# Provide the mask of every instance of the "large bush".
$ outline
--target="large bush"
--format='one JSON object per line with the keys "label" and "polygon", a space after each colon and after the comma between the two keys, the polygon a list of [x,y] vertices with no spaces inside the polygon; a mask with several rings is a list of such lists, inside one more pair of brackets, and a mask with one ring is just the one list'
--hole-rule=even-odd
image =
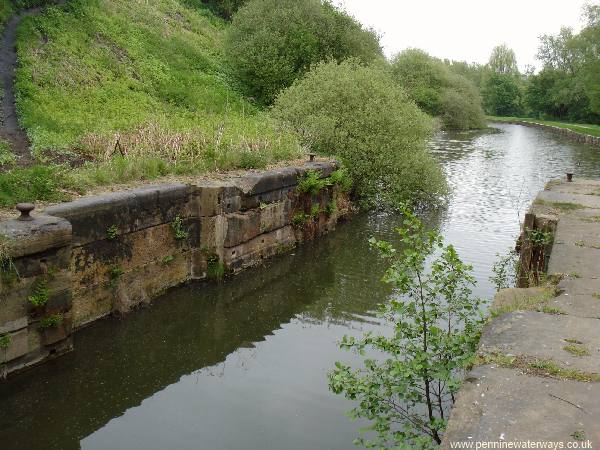
{"label": "large bush", "polygon": [[418,49],[409,49],[395,56],[392,62],[392,73],[394,78],[407,92],[410,97],[425,111],[429,114],[441,118],[445,128],[450,129],[468,129],[484,127],[484,116],[480,96],[474,84],[465,77],[453,71],[443,62]]}
{"label": "large bush", "polygon": [[518,78],[511,74],[491,73],[484,84],[483,94],[486,110],[489,114],[499,116],[517,116],[521,115],[523,111],[522,104],[522,95]]}
{"label": "large bush", "polygon": [[446,192],[445,179],[438,165],[429,153],[426,145],[432,131],[432,122],[391,78],[385,69],[373,66],[367,67],[353,60],[340,63],[333,62],[321,63],[277,97],[272,113],[299,133],[304,144],[320,154],[337,156],[347,168],[355,183],[356,189],[364,204],[371,206],[380,200],[389,205],[396,205],[407,200],[418,203],[435,202]]}
{"label": "large bush", "polygon": [[264,104],[270,104],[280,90],[291,85],[293,81],[307,71],[311,65],[323,60],[332,59],[339,61],[355,56],[365,63],[381,56],[381,49],[376,35],[373,31],[363,29],[354,19],[327,2],[323,3],[319,0],[250,0],[235,15],[226,40],[226,55],[235,73],[248,89],[248,93]]}

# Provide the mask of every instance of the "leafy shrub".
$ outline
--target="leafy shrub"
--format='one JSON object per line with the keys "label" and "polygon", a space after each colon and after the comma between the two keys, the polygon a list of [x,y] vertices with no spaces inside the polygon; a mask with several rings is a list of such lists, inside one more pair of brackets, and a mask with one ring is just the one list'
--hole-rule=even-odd
{"label": "leafy shrub", "polygon": [[452,129],[484,128],[484,115],[479,94],[473,83],[463,76],[453,71],[443,62],[418,49],[409,49],[397,55],[392,62],[392,73],[396,81],[400,83],[417,105],[429,114],[441,118],[445,128]]}
{"label": "leafy shrub", "polygon": [[509,74],[491,73],[485,82],[483,89],[483,94],[486,112],[492,115],[503,116],[517,116],[521,115],[523,111],[522,106],[522,94],[518,80],[515,76]]}
{"label": "leafy shrub", "polygon": [[348,174],[347,170],[342,168],[332,172],[329,178],[330,183],[339,187],[340,191],[346,193],[350,191],[352,187],[352,180]]}
{"label": "leafy shrub", "polygon": [[324,188],[328,185],[328,180],[324,178],[321,178],[321,172],[309,170],[305,175],[298,180],[297,193],[314,195],[320,192]]}
{"label": "leafy shrub", "polygon": [[248,92],[260,102],[270,104],[281,89],[287,87],[317,62],[329,59],[340,61],[350,57],[355,57],[366,63],[382,56],[377,35],[373,31],[364,29],[352,17],[337,9],[329,3],[318,0],[251,0],[242,7],[235,16],[228,32],[225,46],[227,58],[235,73],[242,83],[246,85]]}
{"label": "leafy shrub", "polygon": [[445,415],[452,405],[466,369],[474,359],[481,329],[484,323],[481,313],[481,300],[473,297],[472,291],[475,281],[471,273],[472,267],[463,263],[452,245],[445,245],[439,232],[426,230],[422,222],[405,208],[403,226],[399,231],[401,247],[394,248],[390,243],[371,239],[371,243],[390,264],[382,280],[395,288],[395,294],[384,308],[383,317],[390,322],[393,333],[385,336],[366,333],[360,338],[345,336],[340,344],[342,348],[355,350],[360,356],[371,350],[380,358],[363,360],[363,367],[359,369],[337,362],[329,375],[330,389],[357,403],[349,416],[371,421],[370,442],[361,437],[356,441],[368,448],[431,449],[440,444],[446,424]]}
{"label": "leafy shrub", "polygon": [[427,151],[426,142],[432,131],[432,122],[405,94],[382,68],[365,66],[353,60],[340,63],[334,62],[320,63],[305,76],[279,95],[272,110],[273,115],[299,133],[305,145],[310,146],[313,151],[327,155],[334,155],[340,159],[355,184],[356,191],[364,206],[372,206],[379,200],[388,205],[397,205],[403,200],[418,202],[436,202],[446,191],[446,182],[438,165]]}

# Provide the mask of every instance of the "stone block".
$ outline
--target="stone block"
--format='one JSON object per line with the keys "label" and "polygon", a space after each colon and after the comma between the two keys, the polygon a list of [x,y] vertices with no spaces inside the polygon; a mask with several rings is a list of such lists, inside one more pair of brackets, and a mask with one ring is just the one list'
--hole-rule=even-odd
{"label": "stone block", "polygon": [[73,300],[71,312],[74,329],[79,329],[93,322],[111,314],[113,308],[113,304],[115,295],[114,291],[108,284],[102,285],[94,285],[81,288],[73,291]]}
{"label": "stone block", "polygon": [[291,226],[287,226],[271,232],[263,234],[247,242],[232,248],[225,249],[223,260],[226,267],[233,272],[238,272],[248,267],[258,264],[265,259],[295,246],[296,242],[296,238],[293,230]]}
{"label": "stone block", "polygon": [[225,237],[223,245],[226,247],[233,247],[249,240],[261,234],[261,212],[258,210],[253,210],[246,212],[229,214],[225,216],[227,221]]}
{"label": "stone block", "polygon": [[194,183],[194,204],[200,217],[209,217],[217,215],[231,213],[237,211],[241,208],[242,197],[243,195],[239,188],[229,181],[215,180],[205,180]]}
{"label": "stone block", "polygon": [[200,225],[201,229],[200,234],[201,237],[200,242],[200,247],[203,251],[216,254],[220,257],[222,257],[225,238],[227,231],[227,218],[223,215],[217,215],[219,216],[205,217],[200,218]]}
{"label": "stone block", "polygon": [[192,191],[186,184],[170,184],[168,185],[157,185],[148,187],[84,198],[75,201],[46,208],[45,213],[70,220],[73,228],[73,244],[79,246],[95,241],[107,239],[107,232],[110,227],[116,227],[119,235],[122,235],[161,224],[172,222],[177,215],[185,219],[197,216],[197,212],[192,201]]}
{"label": "stone block", "polygon": [[21,221],[14,219],[0,222],[0,235],[4,236],[9,239],[11,258],[16,259],[25,256],[41,253],[51,249],[63,247],[70,245],[72,236],[72,229],[71,224],[67,221],[57,217],[52,217],[41,214],[33,214],[34,220],[30,221]]}
{"label": "stone block", "polygon": [[441,449],[455,448],[456,442],[483,442],[518,441],[573,442],[572,434],[578,430],[585,430],[586,439],[600,443],[600,429],[597,424],[600,413],[600,383],[588,383],[565,380],[559,380],[526,375],[517,370],[500,368],[495,366],[479,366],[469,373],[456,399],[441,447]]}
{"label": "stone block", "polygon": [[274,203],[267,204],[262,208],[260,208],[260,229],[261,233],[269,232],[290,224],[290,218],[292,207],[292,202],[288,197],[287,199]]}
{"label": "stone block", "polygon": [[3,363],[11,361],[29,353],[30,349],[29,350],[28,329],[24,328],[17,331],[10,333],[10,343],[7,348],[0,348],[0,363]]}
{"label": "stone block", "polygon": [[73,274],[72,282],[74,289],[82,289],[83,287],[100,283],[110,281],[110,270],[117,269],[127,272],[154,261],[161,261],[170,256],[181,255],[189,250],[191,239],[199,241],[199,224],[194,220],[191,226],[185,227],[189,234],[189,238],[185,240],[177,240],[170,222],[131,233],[114,240],[103,240],[90,243],[73,249],[71,269]]}

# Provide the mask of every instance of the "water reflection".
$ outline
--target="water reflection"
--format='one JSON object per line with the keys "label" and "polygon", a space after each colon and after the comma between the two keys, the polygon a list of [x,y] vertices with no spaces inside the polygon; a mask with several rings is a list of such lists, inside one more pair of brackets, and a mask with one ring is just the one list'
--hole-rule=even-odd
{"label": "water reflection", "polygon": [[[362,215],[339,227],[338,232],[296,250],[293,255],[278,257],[223,284],[198,283],[177,290],[121,322],[114,319],[103,321],[75,335],[75,352],[0,385],[0,441],[5,449],[180,449],[343,449],[350,448],[358,426],[344,416],[351,403],[328,392],[325,374],[335,360],[354,361],[354,356],[339,351],[335,342],[344,334],[359,334],[366,330],[386,331],[374,312],[391,291],[379,281],[385,266],[367,246],[370,236],[394,241],[398,218],[390,214]],[[439,226],[448,241],[454,244],[466,262],[473,264],[478,284],[476,294],[487,298],[494,292],[488,280],[495,255],[513,244],[521,214],[544,183],[574,166],[580,176],[599,177],[600,151],[568,142],[539,130],[511,125],[499,125],[495,130],[467,133],[442,133],[432,144],[432,149],[444,167],[453,191],[448,208],[430,217],[431,226]]]}

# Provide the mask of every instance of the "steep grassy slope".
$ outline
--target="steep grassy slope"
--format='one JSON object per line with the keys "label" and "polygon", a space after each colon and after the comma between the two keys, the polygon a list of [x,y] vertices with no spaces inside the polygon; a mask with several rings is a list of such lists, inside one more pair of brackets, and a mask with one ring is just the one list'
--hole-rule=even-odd
{"label": "steep grassy slope", "polygon": [[97,160],[105,160],[116,148],[129,156],[160,157],[171,162],[185,161],[209,169],[261,166],[267,163],[298,156],[299,148],[293,135],[279,133],[264,113],[242,98],[222,63],[221,44],[225,22],[215,16],[198,0],[70,0],[66,6],[48,8],[42,15],[26,19],[19,31],[18,48],[20,67],[17,72],[17,102],[22,124],[26,129],[36,155],[76,154]]}

